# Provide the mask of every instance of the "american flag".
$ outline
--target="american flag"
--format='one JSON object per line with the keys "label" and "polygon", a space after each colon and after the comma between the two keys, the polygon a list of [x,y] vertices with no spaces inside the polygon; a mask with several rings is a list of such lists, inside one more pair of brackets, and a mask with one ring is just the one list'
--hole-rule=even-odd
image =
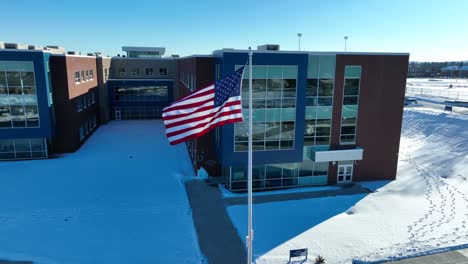
{"label": "american flag", "polygon": [[166,129],[166,134],[171,146],[180,143],[192,138],[200,137],[216,127],[231,123],[242,122],[241,86],[242,80],[243,66],[232,74],[222,79],[207,87],[199,89],[192,93],[176,101],[169,106],[163,109],[163,118]]}

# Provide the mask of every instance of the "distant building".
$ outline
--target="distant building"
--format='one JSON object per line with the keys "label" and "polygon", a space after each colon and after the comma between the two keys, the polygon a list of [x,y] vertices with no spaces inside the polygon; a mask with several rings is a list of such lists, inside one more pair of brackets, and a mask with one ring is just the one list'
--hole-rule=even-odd
{"label": "distant building", "polygon": [[154,119],[161,118],[162,109],[173,101],[174,97],[174,90],[178,90],[178,84],[176,81],[178,78],[178,64],[176,58],[146,57],[132,57],[128,58],[116,57],[111,58],[110,78],[107,83],[109,98],[109,105],[111,118],[119,120],[124,119]]}
{"label": "distant building", "polygon": [[125,46],[121,49],[127,53],[127,57],[132,58],[160,58],[164,55],[165,51],[165,48],[161,47],[139,47],[129,46]]}

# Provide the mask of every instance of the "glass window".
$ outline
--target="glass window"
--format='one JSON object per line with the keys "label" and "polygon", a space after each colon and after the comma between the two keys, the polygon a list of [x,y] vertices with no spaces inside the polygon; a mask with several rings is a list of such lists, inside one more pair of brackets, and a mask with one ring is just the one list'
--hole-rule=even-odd
{"label": "glass window", "polygon": [[284,79],[283,82],[283,97],[296,97],[296,79]]}
{"label": "glass window", "polygon": [[335,63],[336,59],[335,55],[323,55],[325,56],[320,56],[319,61],[319,77],[322,78],[334,78],[335,76]]}
{"label": "glass window", "polygon": [[93,80],[94,78],[94,72],[91,68],[90,73],[90,79]]}
{"label": "glass window", "polygon": [[267,86],[268,84],[267,89],[268,89],[267,96],[269,98],[281,98],[281,94],[282,80],[280,79],[268,79]]}
{"label": "glass window", "polygon": [[133,69],[132,67],[131,75],[133,76],[137,76],[139,73],[139,68],[134,67]]}
{"label": "glass window", "polygon": [[299,177],[304,177],[311,176],[313,175],[313,171],[314,165],[313,161],[308,160],[304,160],[299,166]]}
{"label": "glass window", "polygon": [[80,83],[80,72],[78,71],[76,72],[75,73],[75,81],[76,83]]}
{"label": "glass window", "polygon": [[314,163],[314,176],[324,176],[328,175],[328,171],[329,163],[327,162],[318,162]]}
{"label": "glass window", "polygon": [[15,106],[11,106],[12,119],[13,123],[13,127],[25,127],[26,125],[26,118],[24,108],[22,105],[13,105]]}
{"label": "glass window", "polygon": [[32,72],[21,72],[21,77],[23,86],[35,86],[34,73]]}
{"label": "glass window", "polygon": [[154,74],[154,69],[152,68],[146,68],[146,75],[149,76],[153,76]]}
{"label": "glass window", "polygon": [[277,164],[273,164],[271,165],[265,165],[266,173],[266,178],[269,179],[281,179],[282,175],[282,169],[281,167],[276,165]]}
{"label": "glass window", "polygon": [[85,80],[85,74],[84,70],[82,71],[81,72],[81,82],[84,82]]}
{"label": "glass window", "polygon": [[320,79],[319,88],[319,96],[333,96],[333,88],[334,80],[332,79]]}
{"label": "glass window", "polygon": [[283,74],[282,73],[283,67],[281,66],[275,66],[269,65],[268,67],[267,78],[270,79],[281,79],[283,78]]}
{"label": "glass window", "polygon": [[359,93],[359,84],[360,80],[358,79],[347,79],[345,80],[344,95],[356,95],[356,97]]}
{"label": "glass window", "polygon": [[345,144],[354,144],[356,138],[357,118],[358,112],[359,94],[360,82],[361,70],[361,66],[345,66],[344,94],[343,101],[342,119],[340,133],[341,131],[340,139],[340,143]]}
{"label": "glass window", "polygon": [[122,76],[126,74],[126,72],[125,68],[121,67],[120,69],[119,67],[119,74]]}
{"label": "glass window", "polygon": [[166,68],[160,68],[159,70],[159,74],[162,76],[166,76],[167,75],[167,71]]}
{"label": "glass window", "polygon": [[[264,79],[253,79],[252,82],[252,97],[255,98],[265,98],[266,94],[266,80]],[[248,94],[248,79],[247,82],[247,87],[246,94]]]}
{"label": "glass window", "polygon": [[[10,109],[8,106],[4,106],[0,105],[0,128],[12,127],[11,118]],[[3,98],[0,98],[0,102],[2,99]]]}
{"label": "glass window", "polygon": [[85,71],[86,81],[90,80],[89,79],[89,71],[87,70]]}
{"label": "glass window", "polygon": [[21,82],[20,73],[19,71],[15,72],[8,72],[7,70],[6,75],[8,86],[21,86]]}
{"label": "glass window", "polygon": [[[6,88],[7,86],[6,73],[2,70],[4,69],[0,68],[0,92],[2,88]],[[1,91],[0,93],[1,95]]]}
{"label": "glass window", "polygon": [[318,79],[307,79],[307,85],[306,92],[306,96],[317,96],[318,92]]}
{"label": "glass window", "polygon": [[[294,143],[295,124],[297,77],[297,66],[267,65],[253,65],[253,72],[252,88],[253,96],[252,106],[253,110],[252,116],[254,124],[253,130],[254,150],[269,150],[289,149],[293,147]],[[235,151],[247,150],[247,124],[235,124],[234,136],[235,144]],[[243,75],[242,90],[244,94],[248,93],[248,73]],[[247,100],[243,100],[242,105],[244,109],[244,121],[248,121],[248,102]],[[241,67],[241,65],[237,65],[236,68]]]}
{"label": "glass window", "polygon": [[26,105],[25,107],[25,111],[26,117],[27,127],[38,127],[39,125],[39,115],[37,105]]}

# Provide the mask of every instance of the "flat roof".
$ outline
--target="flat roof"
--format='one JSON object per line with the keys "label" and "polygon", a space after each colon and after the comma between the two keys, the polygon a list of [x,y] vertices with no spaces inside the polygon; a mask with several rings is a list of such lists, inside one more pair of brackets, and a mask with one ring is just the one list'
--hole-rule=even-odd
{"label": "flat roof", "polygon": [[142,51],[159,52],[165,52],[165,48],[163,47],[149,47],[131,46],[122,46],[122,51]]}
{"label": "flat roof", "polygon": [[[401,56],[410,55],[410,53],[387,52],[355,52],[333,51],[286,51],[278,50],[280,51],[272,50],[274,51],[268,50],[260,50],[252,49],[252,53],[262,53],[273,54],[277,53],[282,54],[297,54],[320,55],[380,55]],[[230,49],[222,49],[220,50],[213,51],[213,54],[222,53],[248,53],[250,50]]]}

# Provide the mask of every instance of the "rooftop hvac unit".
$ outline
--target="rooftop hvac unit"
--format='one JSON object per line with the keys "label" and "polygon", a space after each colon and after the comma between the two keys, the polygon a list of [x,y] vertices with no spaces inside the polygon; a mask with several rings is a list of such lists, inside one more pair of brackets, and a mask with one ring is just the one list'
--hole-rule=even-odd
{"label": "rooftop hvac unit", "polygon": [[264,45],[259,46],[258,45],[257,50],[268,51],[279,51],[280,49],[280,45],[276,44],[266,44]]}

